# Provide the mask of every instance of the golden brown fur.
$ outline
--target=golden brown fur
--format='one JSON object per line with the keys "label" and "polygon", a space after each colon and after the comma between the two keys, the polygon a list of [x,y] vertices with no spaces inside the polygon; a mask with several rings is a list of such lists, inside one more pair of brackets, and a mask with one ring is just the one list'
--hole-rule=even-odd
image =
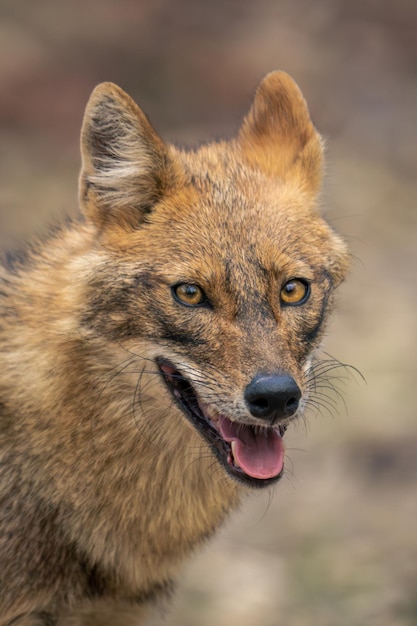
{"label": "golden brown fur", "polygon": [[[288,75],[278,71],[265,78],[236,139],[213,144],[188,152],[163,144],[142,112],[116,85],[102,84],[94,91],[86,111],[82,134],[82,169],[80,179],[80,203],[84,218],[63,227],[42,244],[35,245],[24,260],[0,271],[0,626],[127,626],[139,624],[147,604],[168,591],[183,559],[214,532],[248,489],[230,476],[169,393],[157,365],[158,356],[171,361],[191,381],[202,404],[241,423],[251,421],[241,394],[257,371],[290,373],[303,393],[297,416],[303,411],[311,391],[311,354],[320,341],[332,300],[332,292],[346,274],[349,259],[344,244],[318,213],[317,200],[322,168],[322,145],[299,89]],[[278,297],[283,281],[300,276],[311,283],[311,296],[304,306],[283,308]],[[211,309],[181,306],[172,295],[171,286],[183,282],[199,285],[210,298]]]}

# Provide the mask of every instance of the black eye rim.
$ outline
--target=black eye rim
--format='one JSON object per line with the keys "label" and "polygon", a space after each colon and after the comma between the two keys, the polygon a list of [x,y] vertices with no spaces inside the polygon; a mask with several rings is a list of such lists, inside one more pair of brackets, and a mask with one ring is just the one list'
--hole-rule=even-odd
{"label": "black eye rim", "polygon": [[[171,286],[171,292],[175,301],[184,307],[191,308],[211,308],[210,302],[206,295],[204,290],[196,283],[189,282],[185,281],[181,281]],[[188,303],[182,300],[177,294],[178,288],[185,285],[192,286],[197,288],[201,291],[203,298],[201,302],[194,304]]]}
{"label": "black eye rim", "polygon": [[[311,294],[311,282],[304,278],[296,277],[292,277],[284,282],[281,287],[280,292],[280,302],[282,307],[293,307],[302,306],[309,298]],[[302,299],[296,302],[287,302],[283,300],[281,294],[286,285],[294,281],[296,281],[302,284],[305,288],[305,293]]]}

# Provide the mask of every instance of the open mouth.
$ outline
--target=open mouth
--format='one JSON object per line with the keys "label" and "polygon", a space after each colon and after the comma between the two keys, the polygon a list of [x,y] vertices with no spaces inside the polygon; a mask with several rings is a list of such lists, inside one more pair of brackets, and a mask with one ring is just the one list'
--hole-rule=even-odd
{"label": "open mouth", "polygon": [[157,363],[165,383],[170,392],[184,414],[208,443],[216,456],[231,476],[248,486],[259,488],[270,485],[280,479],[284,470],[284,451],[283,438],[286,428],[285,424],[275,427],[256,426],[234,422],[224,415],[220,414],[209,416],[207,407],[199,400],[191,382],[178,371],[173,364],[166,360],[157,358]]}

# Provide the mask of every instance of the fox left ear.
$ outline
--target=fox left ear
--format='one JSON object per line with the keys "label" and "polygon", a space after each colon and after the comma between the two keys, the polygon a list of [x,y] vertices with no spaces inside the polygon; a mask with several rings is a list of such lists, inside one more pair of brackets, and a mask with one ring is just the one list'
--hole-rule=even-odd
{"label": "fox left ear", "polygon": [[296,179],[307,192],[316,193],[320,187],[323,161],[323,147],[321,138],[312,124],[306,102],[298,86],[289,75],[280,70],[267,75],[257,89],[250,111],[244,120],[238,136],[238,143],[247,161],[252,165],[272,177]]}
{"label": "fox left ear", "polygon": [[111,83],[102,83],[95,88],[87,105],[81,135],[82,167],[80,177],[80,204],[85,214],[100,228],[112,222],[134,228],[143,221],[154,205],[167,191],[174,179],[173,167],[165,146],[154,130],[145,114],[123,90]]}

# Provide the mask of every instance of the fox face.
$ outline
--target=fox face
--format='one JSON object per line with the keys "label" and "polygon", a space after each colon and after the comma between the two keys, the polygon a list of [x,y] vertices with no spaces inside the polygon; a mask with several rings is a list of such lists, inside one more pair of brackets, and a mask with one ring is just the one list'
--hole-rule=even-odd
{"label": "fox face", "polygon": [[[80,198],[87,222],[94,229],[97,248],[86,274],[85,301],[79,324],[93,343],[103,341],[132,352],[144,364],[137,391],[173,416],[185,436],[205,447],[228,477],[248,487],[264,487],[276,481],[283,475],[284,459],[283,437],[289,423],[304,413],[314,381],[313,352],[321,340],[333,300],[333,292],[348,272],[349,256],[344,243],[320,215],[317,204],[322,165],[322,141],[312,125],[304,99],[292,79],[280,71],[265,77],[236,138],[188,152],[164,144],[136,104],[116,86],[106,83],[95,90],[87,108],[82,135],[83,165],[80,180]],[[145,409],[138,419],[147,420]]]}

